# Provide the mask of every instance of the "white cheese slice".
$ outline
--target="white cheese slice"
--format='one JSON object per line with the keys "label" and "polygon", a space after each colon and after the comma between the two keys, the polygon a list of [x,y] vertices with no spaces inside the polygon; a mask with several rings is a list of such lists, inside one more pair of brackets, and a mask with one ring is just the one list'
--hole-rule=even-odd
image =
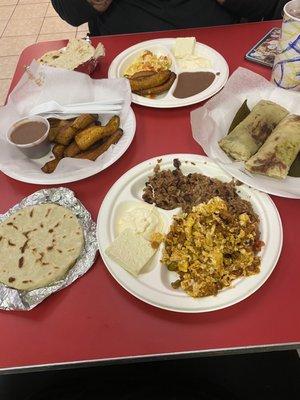
{"label": "white cheese slice", "polygon": [[126,229],[120,234],[106,250],[106,254],[114,261],[130,273],[135,276],[137,276],[155,253],[157,251],[151,247],[150,242],[145,239],[140,235],[136,233],[130,229]]}

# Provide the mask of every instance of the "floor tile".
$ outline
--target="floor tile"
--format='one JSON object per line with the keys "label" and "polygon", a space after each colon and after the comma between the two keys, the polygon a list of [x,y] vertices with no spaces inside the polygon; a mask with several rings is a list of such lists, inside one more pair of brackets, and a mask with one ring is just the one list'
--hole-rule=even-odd
{"label": "floor tile", "polygon": [[4,31],[5,28],[8,22],[9,21],[4,20],[0,20],[0,37]]}
{"label": "floor tile", "polygon": [[18,0],[0,0],[0,6],[8,5],[12,6],[10,5],[16,5],[18,2]]}
{"label": "floor tile", "polygon": [[44,20],[40,33],[41,34],[59,33],[64,32],[72,32],[72,31],[76,32],[76,28],[70,25],[63,20],[59,17],[46,17]]}
{"label": "floor tile", "polygon": [[3,105],[6,99],[6,98],[11,81],[10,79],[1,79],[0,82],[0,105]]}
{"label": "floor tile", "polygon": [[75,32],[61,32],[63,33],[52,34],[54,33],[50,34],[39,35],[38,38],[37,42],[47,41],[58,40],[66,39],[70,39],[75,37]]}
{"label": "floor tile", "polygon": [[12,78],[19,58],[19,56],[10,56],[6,57],[0,57],[0,77],[3,79],[7,79]]}
{"label": "floor tile", "polygon": [[89,31],[89,28],[88,23],[85,23],[81,25],[79,27],[78,25],[77,31]]}
{"label": "floor tile", "polygon": [[78,31],[76,34],[76,38],[85,38],[88,32],[89,31]]}
{"label": "floor tile", "polygon": [[33,4],[44,3],[48,3],[51,1],[49,0],[19,0],[19,4]]}
{"label": "floor tile", "polygon": [[52,3],[49,3],[46,14],[47,17],[56,16],[58,15],[54,8],[53,9]]}
{"label": "floor tile", "polygon": [[35,4],[34,7],[30,4],[17,5],[12,15],[12,19],[16,19],[37,18],[43,18],[46,14],[47,9],[49,4],[45,3],[40,3],[42,4]]}
{"label": "floor tile", "polygon": [[7,6],[0,6],[0,20],[4,20],[8,21],[11,16],[15,8],[15,5],[11,5]]}
{"label": "floor tile", "polygon": [[38,35],[42,26],[43,22],[43,18],[27,18],[25,19],[16,19],[18,20],[11,19],[7,25],[3,34],[3,37],[14,36],[36,35]]}
{"label": "floor tile", "polygon": [[37,35],[30,35],[32,36],[12,37],[4,37],[0,38],[0,52],[1,56],[19,55],[25,47],[26,47],[34,43],[35,43],[36,39],[37,39]]}

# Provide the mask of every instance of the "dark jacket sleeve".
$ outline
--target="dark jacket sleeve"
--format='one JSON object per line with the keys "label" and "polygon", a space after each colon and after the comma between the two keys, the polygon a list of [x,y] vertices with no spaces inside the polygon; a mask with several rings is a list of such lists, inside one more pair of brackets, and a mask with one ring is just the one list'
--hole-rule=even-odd
{"label": "dark jacket sleeve", "polygon": [[85,0],[51,0],[54,8],[61,18],[70,24],[74,26],[78,26],[84,23],[88,22],[98,16],[98,12]]}
{"label": "dark jacket sleeve", "polygon": [[283,3],[282,8],[287,1],[277,0],[264,0],[266,1],[258,0],[225,0],[223,5],[227,10],[240,17],[250,19],[254,19],[271,18],[275,10],[279,3]]}

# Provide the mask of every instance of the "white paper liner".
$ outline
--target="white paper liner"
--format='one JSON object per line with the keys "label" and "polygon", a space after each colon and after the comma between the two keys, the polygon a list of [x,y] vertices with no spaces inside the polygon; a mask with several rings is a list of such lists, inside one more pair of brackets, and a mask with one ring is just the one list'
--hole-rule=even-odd
{"label": "white paper liner", "polygon": [[231,76],[222,91],[211,99],[203,106],[191,112],[191,123],[193,136],[197,143],[199,143],[208,156],[234,177],[251,186],[262,191],[284,197],[300,198],[300,178],[287,177],[285,180],[279,180],[261,175],[253,175],[245,170],[243,163],[239,162],[235,162],[227,156],[219,146],[218,141],[227,134],[230,125],[237,111],[245,100],[251,110],[257,102],[263,99],[273,101],[282,106],[288,109],[290,113],[300,114],[300,93],[293,91],[288,91],[277,87],[258,74],[244,68],[239,67]]}

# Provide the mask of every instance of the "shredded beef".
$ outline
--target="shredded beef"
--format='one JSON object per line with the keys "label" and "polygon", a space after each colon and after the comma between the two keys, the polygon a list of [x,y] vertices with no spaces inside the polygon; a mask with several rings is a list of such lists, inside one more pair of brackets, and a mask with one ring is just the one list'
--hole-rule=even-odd
{"label": "shredded beef", "polygon": [[160,170],[159,164],[155,167],[153,175],[149,177],[144,189],[143,200],[148,203],[153,204],[163,209],[169,210],[181,207],[184,212],[190,212],[195,205],[208,201],[213,197],[218,196],[227,202],[229,206],[229,211],[241,214],[246,212],[254,223],[258,218],[249,202],[240,198],[236,191],[236,184],[233,182],[225,183],[217,179],[208,177],[199,173],[192,173],[184,176],[180,168],[180,161],[176,158],[173,162],[175,170]]}

